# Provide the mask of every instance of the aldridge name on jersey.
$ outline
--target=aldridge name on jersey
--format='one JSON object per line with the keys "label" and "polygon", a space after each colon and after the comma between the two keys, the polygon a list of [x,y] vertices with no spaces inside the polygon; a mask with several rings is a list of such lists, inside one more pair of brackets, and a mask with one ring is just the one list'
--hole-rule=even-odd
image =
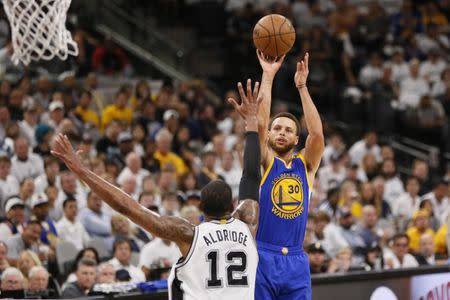
{"label": "aldridge name on jersey", "polygon": [[203,239],[207,247],[208,246],[209,246],[216,243],[224,241],[229,242],[233,242],[241,244],[244,246],[247,246],[247,242],[249,238],[247,234],[242,232],[234,231],[235,230],[220,229],[222,230],[217,230],[213,232],[208,233],[207,235],[203,235]]}

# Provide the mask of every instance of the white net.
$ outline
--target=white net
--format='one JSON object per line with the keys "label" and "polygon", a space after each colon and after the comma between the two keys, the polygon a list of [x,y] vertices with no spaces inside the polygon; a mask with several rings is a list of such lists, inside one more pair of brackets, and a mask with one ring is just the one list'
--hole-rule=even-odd
{"label": "white net", "polygon": [[13,63],[18,64],[20,60],[27,66],[31,60],[37,60],[41,59],[50,60],[56,56],[64,60],[70,55],[78,56],[78,49],[77,45],[73,40],[70,33],[65,27],[67,11],[70,5],[71,0],[3,0],[3,5],[11,26],[13,48],[14,52],[12,57]]}

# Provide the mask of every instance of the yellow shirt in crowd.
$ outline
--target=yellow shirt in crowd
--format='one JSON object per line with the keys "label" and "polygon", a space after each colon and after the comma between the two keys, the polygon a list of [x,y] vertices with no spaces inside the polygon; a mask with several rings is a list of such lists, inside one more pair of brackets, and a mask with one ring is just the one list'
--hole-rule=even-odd
{"label": "yellow shirt in crowd", "polygon": [[119,109],[115,104],[113,104],[108,106],[103,110],[102,117],[102,124],[104,129],[112,120],[114,120],[125,121],[126,123],[131,124],[133,113],[131,109],[127,107],[123,109]]}
{"label": "yellow shirt in crowd", "polygon": [[179,176],[187,172],[188,170],[187,166],[186,165],[182,159],[176,154],[172,152],[170,152],[165,155],[164,155],[158,151],[157,150],[154,154],[154,158],[158,160],[160,163],[161,170],[162,169],[169,165],[174,165],[177,176]]}
{"label": "yellow shirt in crowd", "polygon": [[86,110],[81,107],[82,106],[77,106],[75,110],[76,113],[81,116],[83,122],[86,123],[91,123],[95,125],[98,128],[100,124],[99,118],[98,116],[93,110],[87,109]]}
{"label": "yellow shirt in crowd", "polygon": [[433,230],[429,228],[423,233],[420,233],[417,228],[418,227],[413,226],[408,229],[406,233],[408,236],[410,240],[409,243],[409,249],[413,252],[417,252],[419,249],[420,243],[420,239],[423,234],[430,234],[433,238],[435,234]]}
{"label": "yellow shirt in crowd", "polygon": [[446,254],[447,252],[446,238],[448,230],[448,226],[447,224],[443,224],[439,229],[434,237],[435,248],[435,252],[438,253],[442,254]]}

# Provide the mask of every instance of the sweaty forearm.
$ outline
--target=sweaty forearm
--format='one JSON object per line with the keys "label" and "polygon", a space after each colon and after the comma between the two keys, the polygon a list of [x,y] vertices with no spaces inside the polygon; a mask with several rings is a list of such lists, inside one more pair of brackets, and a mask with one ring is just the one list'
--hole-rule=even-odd
{"label": "sweaty forearm", "polygon": [[260,164],[261,158],[259,142],[258,136],[256,132],[252,131],[248,131],[246,134],[246,138],[244,154],[244,161],[243,172],[240,183],[239,188],[239,200],[251,199],[252,200],[259,201],[259,187],[261,179]]}

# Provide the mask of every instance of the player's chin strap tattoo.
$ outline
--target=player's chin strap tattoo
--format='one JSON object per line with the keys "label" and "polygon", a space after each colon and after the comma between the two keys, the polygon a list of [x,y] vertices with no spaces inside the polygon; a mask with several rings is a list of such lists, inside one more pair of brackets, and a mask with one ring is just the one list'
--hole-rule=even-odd
{"label": "player's chin strap tattoo", "polygon": [[234,214],[232,214],[248,225],[253,236],[255,237],[257,231],[259,216],[259,190],[261,178],[260,169],[260,163],[261,159],[259,139],[258,133],[255,131],[248,131],[246,134],[246,141],[244,153],[244,158],[243,175],[242,175],[239,187],[239,198],[240,202]]}

